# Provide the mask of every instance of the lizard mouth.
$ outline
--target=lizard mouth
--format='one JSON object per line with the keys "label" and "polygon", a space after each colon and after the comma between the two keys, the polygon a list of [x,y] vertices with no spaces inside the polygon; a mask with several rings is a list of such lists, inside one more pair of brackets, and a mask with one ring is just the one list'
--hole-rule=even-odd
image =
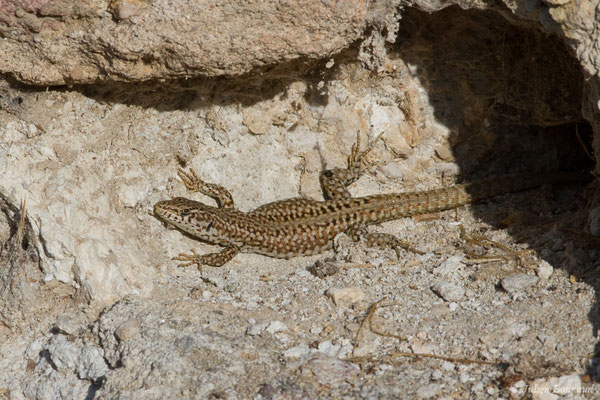
{"label": "lizard mouth", "polygon": [[177,213],[171,209],[169,200],[160,201],[153,205],[153,214],[160,220],[168,226],[173,225],[176,221]]}
{"label": "lizard mouth", "polygon": [[164,206],[166,202],[164,201],[160,201],[153,205],[153,214],[159,217],[164,217],[166,211]]}

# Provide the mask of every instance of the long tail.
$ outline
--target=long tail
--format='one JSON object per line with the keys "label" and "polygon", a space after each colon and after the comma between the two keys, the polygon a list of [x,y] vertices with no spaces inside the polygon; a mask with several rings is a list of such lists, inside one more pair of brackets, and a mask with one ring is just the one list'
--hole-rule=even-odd
{"label": "long tail", "polygon": [[368,222],[381,222],[398,218],[452,209],[464,205],[504,194],[526,190],[546,184],[554,184],[589,181],[594,177],[588,173],[556,173],[543,175],[520,175],[520,174],[500,176],[473,182],[435,190],[420,192],[368,196],[368,201],[361,202],[360,208],[370,211],[373,218]]}
{"label": "long tail", "polygon": [[590,173],[584,172],[572,172],[568,173],[562,172],[558,172],[553,174],[549,173],[545,174],[531,175],[516,174],[494,177],[457,186],[463,186],[465,191],[470,195],[470,201],[475,202],[504,194],[522,191],[548,184],[559,184],[591,181],[593,177]]}

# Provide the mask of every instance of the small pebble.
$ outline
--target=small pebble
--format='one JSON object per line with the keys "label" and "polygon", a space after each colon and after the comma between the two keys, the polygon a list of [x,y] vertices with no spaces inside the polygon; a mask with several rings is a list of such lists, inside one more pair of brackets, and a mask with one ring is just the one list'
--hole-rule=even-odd
{"label": "small pebble", "polygon": [[441,389],[441,385],[436,383],[431,383],[431,384],[424,386],[423,386],[418,389],[417,390],[416,395],[417,393],[418,398],[425,399],[433,398],[437,397]]}
{"label": "small pebble", "polygon": [[115,18],[119,20],[123,20],[132,17],[140,12],[140,5],[138,1],[125,0],[121,0],[116,2],[116,6],[114,9],[114,14]]}
{"label": "small pebble", "polygon": [[82,350],[77,361],[76,370],[77,374],[80,379],[84,379],[94,381],[105,375],[110,371],[103,357],[103,355],[98,348],[91,346],[85,346]]}
{"label": "small pebble", "polygon": [[442,364],[442,369],[448,372],[454,371],[456,369],[456,365],[455,364],[448,361],[444,361]]}
{"label": "small pebble", "polygon": [[324,278],[333,275],[337,273],[339,269],[335,263],[331,262],[325,262],[320,260],[313,264],[312,266],[308,267],[308,271],[315,276],[319,278]]}
{"label": "small pebble", "polygon": [[319,343],[318,347],[318,351],[332,357],[336,356],[336,355],[340,349],[341,346],[332,344],[331,341],[328,340],[323,342]]}
{"label": "small pebble", "polygon": [[531,394],[532,400],[558,400],[559,396],[551,392],[554,390],[549,381],[543,378],[538,378],[532,382],[530,388],[527,389]]}
{"label": "small pebble", "polygon": [[598,237],[600,237],[600,207],[596,207],[591,210],[590,210],[588,214],[589,226],[589,231],[591,235]]}
{"label": "small pebble", "polygon": [[358,302],[364,299],[365,296],[364,293],[360,287],[351,287],[339,288],[333,287],[335,288],[331,288],[327,291],[327,295],[332,298],[335,305],[350,304]]}
{"label": "small pebble", "polygon": [[280,321],[272,321],[266,329],[266,331],[272,334],[273,334],[288,330],[288,328],[285,323],[284,323]]}
{"label": "small pebble", "polygon": [[556,378],[551,378],[549,381],[553,388],[553,392],[560,395],[565,396],[571,396],[576,395],[581,393],[582,386],[581,379],[578,374],[572,374],[570,375],[566,375]]}
{"label": "small pebble", "polygon": [[54,326],[61,332],[68,335],[74,336],[77,332],[79,328],[80,322],[75,319],[71,316],[61,315],[57,319]]}
{"label": "small pebble", "polygon": [[131,318],[119,325],[119,327],[115,330],[115,334],[117,338],[121,341],[126,341],[130,339],[136,335],[141,331],[141,326],[139,321],[135,318]]}
{"label": "small pebble", "polygon": [[442,263],[436,268],[432,271],[435,275],[444,276],[453,276],[457,274],[464,265],[462,262],[463,258],[462,256],[452,256]]}
{"label": "small pebble", "polygon": [[288,359],[298,359],[304,356],[309,354],[311,350],[309,348],[306,344],[301,344],[299,345],[291,348],[287,350],[283,353],[283,356]]}
{"label": "small pebble", "polygon": [[483,382],[479,381],[472,386],[471,391],[475,393],[479,393],[483,392]]}
{"label": "small pebble", "polygon": [[553,273],[553,267],[546,261],[544,260],[543,259],[537,269],[537,274],[540,279],[546,280],[550,278]]}
{"label": "small pebble", "polygon": [[515,274],[505,277],[501,282],[502,287],[509,293],[514,294],[525,290],[533,286],[538,283],[539,279],[538,277],[533,276],[521,273],[522,274]]}
{"label": "small pebble", "polygon": [[465,293],[464,289],[460,286],[450,282],[438,282],[431,286],[431,289],[442,298],[446,301],[450,302],[454,302],[459,301],[463,298]]}
{"label": "small pebble", "polygon": [[267,323],[252,323],[246,330],[246,334],[250,335],[251,336],[256,336],[261,334],[265,329],[268,325]]}
{"label": "small pebble", "polygon": [[360,345],[354,349],[353,354],[354,357],[362,357],[367,356],[373,354],[377,351],[378,347],[377,346],[374,342],[369,342]]}
{"label": "small pebble", "polygon": [[526,394],[527,389],[527,385],[525,381],[523,380],[519,380],[519,381],[513,384],[509,389],[510,393],[515,397],[518,395],[522,397]]}
{"label": "small pebble", "polygon": [[307,376],[315,377],[320,384],[325,385],[330,385],[337,382],[344,381],[348,381],[353,378],[361,372],[360,368],[355,364],[332,357],[321,355],[318,357],[313,358],[301,367],[302,375]]}
{"label": "small pebble", "polygon": [[323,331],[323,327],[321,326],[315,325],[310,328],[310,333],[314,335],[318,335],[319,334]]}

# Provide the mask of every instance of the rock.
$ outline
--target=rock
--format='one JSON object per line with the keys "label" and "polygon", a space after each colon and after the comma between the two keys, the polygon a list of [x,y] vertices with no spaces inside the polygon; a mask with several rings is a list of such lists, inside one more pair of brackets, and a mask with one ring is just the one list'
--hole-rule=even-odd
{"label": "rock", "polygon": [[431,383],[431,384],[424,386],[418,388],[416,392],[418,398],[422,399],[426,399],[433,398],[437,397],[441,389],[441,385],[436,383]]}
{"label": "rock", "polygon": [[342,305],[348,305],[363,300],[365,296],[364,293],[360,287],[347,287],[343,288],[330,288],[327,292],[328,295],[333,301],[337,306]]}
{"label": "rock", "polygon": [[464,289],[460,286],[450,282],[436,282],[431,288],[433,291],[446,301],[450,302],[454,302],[459,301],[463,298],[465,293]]}
{"label": "rock", "polygon": [[112,3],[114,4],[113,13],[116,19],[121,20],[127,19],[138,14],[141,10],[144,3],[140,0],[116,0]]}
{"label": "rock", "polygon": [[319,343],[318,348],[317,346],[318,351],[332,357],[335,357],[339,351],[341,347],[340,345],[333,345],[331,341],[328,340],[323,342]]}
{"label": "rock", "polygon": [[433,274],[445,277],[449,277],[456,276],[461,269],[464,265],[462,261],[464,257],[462,256],[453,256],[450,257],[433,270]]}
{"label": "rock", "polygon": [[80,351],[76,344],[68,340],[65,335],[60,334],[52,337],[49,342],[47,350],[54,366],[59,370],[69,369],[70,370],[74,369],[78,359]]}
{"label": "rock", "polygon": [[103,358],[100,350],[93,346],[85,346],[81,351],[76,366],[77,375],[82,379],[96,380],[102,377],[108,373],[109,369]]}
{"label": "rock", "polygon": [[273,321],[267,326],[266,331],[272,334],[274,334],[288,330],[288,328],[285,323],[284,323],[280,321]]}
{"label": "rock", "polygon": [[537,277],[521,273],[519,274],[515,274],[505,277],[501,282],[502,287],[510,294],[515,294],[524,291],[538,283],[539,278]]}
{"label": "rock", "polygon": [[590,210],[588,219],[589,223],[589,231],[593,236],[600,237],[600,207],[596,207]]}
{"label": "rock", "polygon": [[122,341],[126,341],[131,338],[138,334],[141,330],[141,326],[139,321],[135,318],[131,318],[124,322],[116,329],[115,334],[118,339]]}
{"label": "rock", "polygon": [[251,325],[246,329],[246,333],[251,336],[255,336],[259,335],[266,329],[269,324],[267,323],[255,323]]}
{"label": "rock", "polygon": [[83,322],[77,318],[72,316],[61,315],[57,319],[55,324],[55,328],[59,331],[65,334],[73,336],[78,332],[78,330],[82,328]]}
{"label": "rock", "polygon": [[[211,3],[182,0],[169,1],[117,0],[111,2],[93,1],[61,1],[26,3],[15,1],[2,12],[3,26],[0,33],[11,37],[2,44],[3,56],[0,60],[0,71],[31,84],[44,85],[93,83],[103,79],[117,81],[142,81],[206,76],[241,75],[259,67],[304,57],[314,59],[337,53],[362,37],[370,19],[369,7],[363,2],[330,3],[307,0],[296,2],[243,2],[228,0]],[[397,15],[392,3],[380,6],[383,15]],[[26,23],[10,13],[8,8],[17,8],[19,15],[27,16]],[[102,12],[110,2],[110,12]],[[388,30],[393,37],[391,25]]]}
{"label": "rock", "polygon": [[377,344],[374,342],[364,342],[366,343],[362,343],[357,347],[353,350],[353,356],[356,357],[363,357],[368,356],[376,352],[378,348]]}
{"label": "rock", "polygon": [[336,263],[319,260],[317,262],[308,268],[309,272],[315,276],[319,278],[324,278],[335,274],[340,270]]}
{"label": "rock", "polygon": [[283,356],[287,359],[299,359],[309,354],[310,354],[311,350],[306,344],[300,344],[300,345],[290,348],[283,353]]}
{"label": "rock", "polygon": [[527,390],[531,395],[532,400],[558,400],[560,396],[554,393],[553,392],[553,388],[548,380],[544,378],[538,378],[532,382],[530,387]]}
{"label": "rock", "polygon": [[306,376],[313,376],[323,385],[329,384],[352,378],[360,373],[360,368],[355,364],[332,357],[328,357],[324,355],[319,355],[302,366],[302,374]]}
{"label": "rock", "polygon": [[553,273],[553,268],[547,261],[543,260],[542,260],[538,266],[537,269],[537,274],[540,279],[545,280],[549,279]]}
{"label": "rock", "polygon": [[575,396],[581,394],[582,389],[582,385],[581,378],[576,374],[571,374],[549,379],[549,383],[552,388],[552,392],[561,396]]}

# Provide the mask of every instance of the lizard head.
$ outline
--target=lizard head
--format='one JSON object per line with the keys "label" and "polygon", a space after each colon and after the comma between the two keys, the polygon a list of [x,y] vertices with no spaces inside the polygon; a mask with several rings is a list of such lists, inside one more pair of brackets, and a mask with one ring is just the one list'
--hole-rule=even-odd
{"label": "lizard head", "polygon": [[164,221],[175,226],[180,229],[189,233],[194,234],[209,229],[213,221],[211,210],[215,208],[199,202],[180,197],[169,200],[160,201],[155,204],[153,209],[155,215]]}

